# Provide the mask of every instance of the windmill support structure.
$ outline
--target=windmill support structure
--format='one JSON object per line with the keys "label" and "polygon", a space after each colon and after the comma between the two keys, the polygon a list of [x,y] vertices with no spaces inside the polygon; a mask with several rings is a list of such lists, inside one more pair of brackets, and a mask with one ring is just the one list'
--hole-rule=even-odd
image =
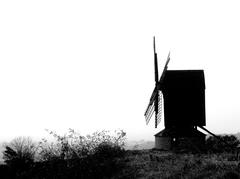
{"label": "windmill support structure", "polygon": [[231,148],[233,146],[230,145],[228,145],[230,144],[225,141],[220,137],[211,132],[202,126],[199,126],[199,128],[200,128],[211,135],[216,138],[223,143]]}
{"label": "windmill support structure", "polygon": [[179,128],[170,128],[166,129],[166,128],[159,132],[160,133],[155,134],[155,149],[166,150],[190,150],[199,151],[203,149],[204,149],[206,135],[193,127],[188,127],[190,128],[177,129]]}

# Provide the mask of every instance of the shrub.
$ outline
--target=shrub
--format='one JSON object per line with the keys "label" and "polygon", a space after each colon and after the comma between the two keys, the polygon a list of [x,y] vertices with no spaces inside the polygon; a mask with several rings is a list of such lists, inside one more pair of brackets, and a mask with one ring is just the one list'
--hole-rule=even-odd
{"label": "shrub", "polygon": [[[100,178],[109,177],[119,170],[122,164],[120,160],[124,156],[125,150],[124,151],[125,135],[127,134],[122,131],[115,131],[114,135],[110,135],[108,131],[95,132],[91,135],[83,136],[71,129],[70,129],[68,134],[61,136],[52,131],[48,132],[56,138],[56,142],[49,143],[47,140],[42,140],[39,144],[39,159],[42,163],[42,177],[55,178],[62,178],[66,177],[73,178]],[[59,172],[56,171],[63,171]]]}
{"label": "shrub", "polygon": [[206,140],[206,147],[209,152],[220,153],[225,152],[229,152],[235,150],[240,143],[236,136],[232,135],[226,135],[222,136],[218,136],[218,138],[211,136]]}
{"label": "shrub", "polygon": [[108,131],[95,132],[91,135],[83,136],[76,132],[72,129],[69,129],[69,133],[62,136],[57,134],[54,132],[50,131],[49,133],[56,139],[56,143],[49,143],[47,140],[43,139],[39,144],[39,156],[41,161],[44,161],[52,159],[50,158],[72,159],[78,158],[82,158],[86,157],[95,153],[98,146],[106,144],[119,147],[122,150],[125,144],[125,139],[126,133],[121,130],[119,131],[115,131],[115,135],[110,135]]}
{"label": "shrub", "polygon": [[17,171],[22,171],[26,170],[31,167],[31,166],[34,162],[36,149],[36,145],[33,142],[29,137],[19,137],[14,139],[11,142],[5,146],[5,149],[3,153],[3,157],[4,161],[12,170]]}
{"label": "shrub", "polygon": [[113,159],[111,158],[121,157],[125,154],[124,153],[125,150],[119,146],[115,144],[108,142],[105,142],[101,143],[97,146],[95,150],[94,155],[95,156],[100,160]]}

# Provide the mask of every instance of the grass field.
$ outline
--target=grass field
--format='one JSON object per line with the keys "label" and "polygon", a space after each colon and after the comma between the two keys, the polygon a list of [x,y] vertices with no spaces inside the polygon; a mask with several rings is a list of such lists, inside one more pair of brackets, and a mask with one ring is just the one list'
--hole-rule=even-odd
{"label": "grass field", "polygon": [[124,169],[120,172],[116,178],[140,178],[144,179],[146,178],[150,179],[161,178],[161,179],[168,178],[178,179],[179,178],[189,179],[216,178],[223,178],[227,179],[236,178],[240,178],[240,166],[239,162],[236,157],[236,154],[231,153],[213,154],[179,154],[168,152],[157,151],[149,150],[140,150],[138,151],[127,151],[127,154],[125,158],[125,165]]}

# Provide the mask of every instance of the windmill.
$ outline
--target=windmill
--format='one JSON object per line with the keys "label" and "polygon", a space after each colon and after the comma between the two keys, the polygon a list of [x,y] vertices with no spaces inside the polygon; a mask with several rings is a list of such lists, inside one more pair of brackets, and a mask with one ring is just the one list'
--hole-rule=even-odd
{"label": "windmill", "polygon": [[164,121],[165,129],[156,134],[155,135],[155,148],[164,149],[171,149],[175,146],[180,146],[185,142],[189,147],[189,143],[195,144],[191,146],[202,146],[205,142],[205,134],[196,129],[198,127],[202,128],[206,125],[205,118],[205,89],[204,70],[168,70],[168,64],[170,60],[170,53],[169,53],[162,73],[159,80],[158,67],[158,62],[155,43],[155,38],[153,39],[154,57],[155,81],[155,86],[153,91],[148,105],[146,110],[144,114],[147,125],[155,112],[155,129],[161,121],[163,109],[164,109]]}

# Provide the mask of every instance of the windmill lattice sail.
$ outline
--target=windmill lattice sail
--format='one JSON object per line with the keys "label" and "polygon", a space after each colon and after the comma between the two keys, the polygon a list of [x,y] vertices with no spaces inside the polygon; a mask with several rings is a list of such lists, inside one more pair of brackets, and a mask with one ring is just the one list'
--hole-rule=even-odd
{"label": "windmill lattice sail", "polygon": [[[157,108],[155,109],[153,108],[155,108],[155,104],[153,103],[149,106],[148,110],[145,112],[145,116],[146,124],[148,124],[150,120],[154,113],[155,113],[155,127],[157,127],[161,121],[162,117],[163,107],[163,95],[161,91],[158,91],[158,95]],[[157,112],[155,111],[157,109]]]}
{"label": "windmill lattice sail", "polygon": [[161,91],[159,91],[158,100],[158,110],[155,120],[155,127],[156,129],[158,125],[161,121],[162,117],[162,113],[163,109],[162,110],[163,104],[163,96]]}
{"label": "windmill lattice sail", "polygon": [[150,106],[150,103],[145,113],[145,116],[146,124],[148,124],[154,112],[154,105],[153,102]]}

